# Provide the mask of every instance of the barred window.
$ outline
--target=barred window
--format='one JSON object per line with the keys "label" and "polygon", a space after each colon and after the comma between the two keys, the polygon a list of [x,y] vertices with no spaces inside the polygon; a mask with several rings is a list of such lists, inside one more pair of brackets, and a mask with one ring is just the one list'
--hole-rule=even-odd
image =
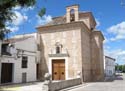
{"label": "barred window", "polygon": [[27,56],[23,56],[22,59],[22,68],[27,68],[28,58]]}
{"label": "barred window", "polygon": [[56,48],[56,53],[59,54],[60,52],[60,47],[58,45]]}

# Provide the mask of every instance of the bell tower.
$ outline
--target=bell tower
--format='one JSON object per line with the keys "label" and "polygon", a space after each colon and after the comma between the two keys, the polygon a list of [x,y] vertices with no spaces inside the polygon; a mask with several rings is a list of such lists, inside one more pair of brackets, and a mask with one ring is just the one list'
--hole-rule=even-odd
{"label": "bell tower", "polygon": [[70,6],[67,6],[66,9],[66,22],[69,23],[74,21],[78,21],[79,19],[79,15],[78,8],[79,10],[79,5],[74,5]]}

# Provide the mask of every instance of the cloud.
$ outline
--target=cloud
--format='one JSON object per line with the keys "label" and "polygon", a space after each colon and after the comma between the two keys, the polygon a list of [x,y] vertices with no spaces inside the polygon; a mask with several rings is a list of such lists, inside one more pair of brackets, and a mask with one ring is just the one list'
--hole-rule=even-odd
{"label": "cloud", "polygon": [[50,15],[44,15],[42,18],[37,15],[36,18],[37,16],[37,24],[39,25],[43,25],[48,23],[52,21],[52,16]]}
{"label": "cloud", "polygon": [[14,11],[15,15],[15,16],[12,17],[12,21],[13,25],[17,26],[22,24],[24,22],[28,20],[28,16],[24,15],[17,11]]}
{"label": "cloud", "polygon": [[107,54],[111,56],[111,55],[116,58],[119,56],[120,56],[124,55],[125,57],[125,50],[119,49],[111,51],[107,51]]}
{"label": "cloud", "polygon": [[97,24],[96,27],[99,27],[101,23],[100,22],[98,19],[95,19]]}
{"label": "cloud", "polygon": [[34,10],[36,8],[33,6],[29,6],[31,7],[22,8],[22,12],[27,12],[31,10]]}
{"label": "cloud", "polygon": [[21,6],[17,5],[14,7],[13,6],[13,10],[20,10],[21,8]]}
{"label": "cloud", "polygon": [[30,10],[34,10],[36,8],[34,6],[26,7],[21,8],[21,6],[17,5],[11,9],[14,11],[22,10],[20,11],[25,12],[26,12]]}
{"label": "cloud", "polygon": [[20,29],[19,28],[18,26],[13,26],[9,27],[5,27],[8,29],[12,32],[16,32]]}
{"label": "cloud", "polygon": [[125,39],[125,21],[124,21],[120,23],[112,26],[107,29],[108,32],[114,34],[116,36],[114,37],[113,37],[109,40],[114,41],[124,39]]}
{"label": "cloud", "polygon": [[109,42],[109,41],[105,36],[105,39],[103,43],[105,44]]}
{"label": "cloud", "polygon": [[121,49],[111,50],[112,49],[108,46],[105,46],[104,49],[104,54],[110,57],[115,58],[117,63],[125,63],[125,50]]}
{"label": "cloud", "polygon": [[[13,33],[18,31],[19,30],[19,26],[25,22],[28,21],[28,16],[22,14],[18,11],[14,11],[15,14],[12,18],[12,22],[8,22],[6,23],[7,27],[6,28],[10,30],[12,33],[13,31]],[[16,9],[20,8],[18,7],[16,8],[14,9]]]}

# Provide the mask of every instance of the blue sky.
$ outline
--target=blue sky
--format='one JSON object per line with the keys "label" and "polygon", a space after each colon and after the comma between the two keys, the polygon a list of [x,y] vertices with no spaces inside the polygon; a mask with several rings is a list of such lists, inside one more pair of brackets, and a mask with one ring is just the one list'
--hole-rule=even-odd
{"label": "blue sky", "polygon": [[[14,17],[13,22],[13,23],[7,28],[12,29],[12,33],[8,35],[11,36],[13,36],[17,34],[31,33],[36,31],[35,27],[39,25],[44,24],[50,21],[52,17],[64,15],[66,12],[65,7],[71,5],[75,4],[79,4],[80,6],[79,12],[80,11],[91,11],[93,14],[97,22],[97,29],[103,32],[103,33],[105,37],[104,45],[104,49],[105,55],[107,55],[116,58],[117,61],[116,62],[120,64],[125,64],[125,24],[125,7],[121,6],[121,2],[122,0],[37,0],[37,7],[31,7],[27,9],[21,9],[21,8],[17,6],[17,7],[13,9],[17,16],[16,20]],[[47,10],[45,15],[41,18],[37,16],[37,12],[39,11],[39,7],[46,7]],[[123,4],[124,2],[125,4],[125,0],[123,0]]]}

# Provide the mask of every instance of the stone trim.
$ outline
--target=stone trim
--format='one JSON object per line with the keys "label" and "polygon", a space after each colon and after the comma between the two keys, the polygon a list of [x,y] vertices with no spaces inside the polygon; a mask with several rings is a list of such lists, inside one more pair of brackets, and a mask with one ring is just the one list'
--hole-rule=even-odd
{"label": "stone trim", "polygon": [[48,69],[49,67],[49,73],[52,74],[52,60],[60,59],[64,59],[65,61],[65,71],[66,75],[65,73],[65,79],[68,80],[69,79],[68,74],[68,57],[49,57],[49,64]]}
{"label": "stone trim", "polygon": [[51,57],[68,57],[70,55],[66,54],[48,54],[50,58]]}
{"label": "stone trim", "polygon": [[92,32],[98,35],[103,39],[101,40],[105,40],[105,39],[101,31],[94,31]]}
{"label": "stone trim", "polygon": [[39,26],[35,28],[39,31],[37,32],[40,33],[43,31],[52,30],[65,29],[67,29],[74,28],[72,29],[76,28],[74,29],[78,28],[76,29],[81,28],[85,28],[86,31],[91,32],[91,31],[83,21],[76,21],[78,22],[74,22],[62,24],[53,25],[43,26]]}

